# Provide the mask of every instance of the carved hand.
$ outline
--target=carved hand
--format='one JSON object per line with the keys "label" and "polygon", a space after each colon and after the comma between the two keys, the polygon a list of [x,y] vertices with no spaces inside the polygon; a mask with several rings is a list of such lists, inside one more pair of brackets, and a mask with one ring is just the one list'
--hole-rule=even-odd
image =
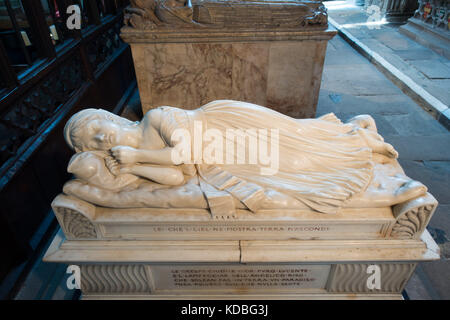
{"label": "carved hand", "polygon": [[133,169],[133,167],[136,165],[134,164],[129,164],[125,165],[121,165],[119,170],[121,174],[125,174],[132,173]]}
{"label": "carved hand", "polygon": [[126,146],[118,146],[111,149],[111,152],[115,159],[121,163],[122,164],[135,164],[137,161],[137,156],[138,150],[134,148]]}
{"label": "carved hand", "polygon": [[105,158],[105,163],[107,167],[112,174],[116,176],[120,174],[120,166],[116,159],[111,156],[109,156]]}

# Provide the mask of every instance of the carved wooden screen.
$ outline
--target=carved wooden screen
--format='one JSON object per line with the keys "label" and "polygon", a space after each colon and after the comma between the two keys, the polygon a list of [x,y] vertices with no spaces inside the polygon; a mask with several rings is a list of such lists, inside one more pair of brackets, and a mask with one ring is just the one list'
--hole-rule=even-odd
{"label": "carved wooden screen", "polygon": [[[120,30],[123,23],[123,8],[130,2],[126,0],[0,0],[0,200],[3,206],[0,212],[0,250],[4,253],[0,267],[0,285],[3,278],[15,265],[22,264],[36,248],[36,239],[41,239],[42,235],[36,236],[38,228],[48,215],[52,199],[61,191],[63,183],[69,178],[65,167],[71,154],[65,145],[62,136],[62,126],[69,116],[84,106],[100,106],[111,111],[118,106],[123,106],[126,101],[123,97],[132,93],[135,86],[134,70],[129,46],[119,38]],[[80,29],[69,30],[66,23],[70,14],[66,12],[69,6],[83,3],[85,17]]]}
{"label": "carved wooden screen", "polygon": [[[1,177],[32,143],[56,113],[83,85],[85,81],[95,80],[96,75],[116,50],[125,45],[119,37],[123,8],[130,1],[106,0],[102,1],[90,0],[0,0],[0,172]],[[66,9],[73,4],[80,6],[82,15],[82,30],[69,30],[66,23],[69,16]]]}

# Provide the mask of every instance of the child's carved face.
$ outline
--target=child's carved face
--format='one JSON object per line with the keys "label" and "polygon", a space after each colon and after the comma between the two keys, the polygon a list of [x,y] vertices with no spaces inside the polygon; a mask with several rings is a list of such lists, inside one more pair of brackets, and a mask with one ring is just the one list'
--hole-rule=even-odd
{"label": "child's carved face", "polygon": [[82,134],[82,139],[85,143],[84,144],[84,150],[109,150],[115,146],[119,145],[120,138],[122,129],[119,125],[111,121],[100,119],[95,119],[97,120],[92,120],[86,125],[85,130]]}

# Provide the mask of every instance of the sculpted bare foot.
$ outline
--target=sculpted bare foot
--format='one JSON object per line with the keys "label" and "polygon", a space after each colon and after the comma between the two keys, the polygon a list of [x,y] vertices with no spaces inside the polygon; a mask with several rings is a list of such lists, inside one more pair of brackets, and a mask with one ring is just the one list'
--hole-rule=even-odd
{"label": "sculpted bare foot", "polygon": [[418,197],[426,194],[427,190],[427,187],[423,185],[423,184],[419,182],[414,180],[410,180],[398,188],[396,192],[394,197],[395,201],[393,204],[401,203]]}
{"label": "sculpted bare foot", "polygon": [[395,161],[392,158],[382,154],[377,153],[373,153],[372,158],[373,161],[380,164],[385,164],[392,163],[392,161]]}
{"label": "sculpted bare foot", "polygon": [[373,153],[378,153],[386,156],[390,158],[398,158],[398,153],[391,144],[384,142],[384,139],[378,134],[376,132],[370,131],[367,129],[359,128],[357,132],[358,132],[360,136],[364,139],[368,146],[372,149]]}
{"label": "sculpted bare foot", "polygon": [[350,123],[356,126],[373,132],[377,132],[377,129],[375,121],[370,115],[358,115],[348,120],[348,123]]}
{"label": "sculpted bare foot", "polygon": [[384,143],[385,151],[387,153],[385,153],[388,157],[396,159],[396,157],[397,159],[399,154],[398,153],[392,145],[388,143]]}
{"label": "sculpted bare foot", "polygon": [[424,185],[417,181],[412,180],[405,175],[399,174],[399,175],[379,177],[375,177],[376,181],[373,181],[366,191],[365,193],[355,196],[351,201],[347,203],[347,207],[386,207],[391,206],[411,200],[426,194],[427,189]]}

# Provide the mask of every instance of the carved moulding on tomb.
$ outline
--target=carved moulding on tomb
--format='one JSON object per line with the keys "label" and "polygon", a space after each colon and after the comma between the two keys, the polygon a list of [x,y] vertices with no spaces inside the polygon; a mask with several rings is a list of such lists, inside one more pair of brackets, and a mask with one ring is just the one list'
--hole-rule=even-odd
{"label": "carved moulding on tomb", "polygon": [[81,265],[81,289],[84,294],[137,294],[150,293],[150,289],[148,277],[146,273],[146,268],[144,265],[132,264],[96,264],[92,265]]}
{"label": "carved moulding on tomb", "polygon": [[353,264],[337,264],[333,266],[327,288],[328,292],[339,293],[400,293],[403,289],[415,268],[417,263],[372,263],[380,268],[380,289],[375,288],[371,289],[367,284],[369,278],[371,274],[368,272],[370,264],[362,264],[357,263]]}
{"label": "carved moulding on tomb", "polygon": [[71,197],[64,196],[64,197],[56,197],[52,204],[52,208],[59,223],[64,232],[65,236],[70,240],[75,239],[97,239],[97,232],[95,226],[92,222],[92,220],[95,216],[95,206],[92,205],[85,202],[75,201],[71,201]]}
{"label": "carved moulding on tomb", "polygon": [[[321,265],[255,265],[251,267],[239,264],[235,264],[224,266],[217,265],[201,266],[196,265],[160,266],[144,264],[81,264],[81,289],[84,295],[135,295],[158,294],[167,290],[180,293],[201,294],[204,290],[213,288],[218,292],[229,294],[233,287],[245,286],[252,293],[264,293],[270,288],[286,293],[317,292],[327,292],[333,294],[380,294],[384,293],[397,294],[401,293],[418,263],[393,263],[379,262],[360,263]],[[370,280],[373,273],[369,272],[371,266],[377,266],[379,271],[379,287]],[[269,284],[261,278],[261,271],[271,271],[271,283]],[[195,270],[195,276],[204,275],[201,282],[196,278],[189,277],[183,270]],[[289,270],[295,270],[305,272],[292,274],[290,280],[284,277]],[[221,278],[211,277],[215,270],[221,270]],[[175,275],[183,274],[184,282],[176,281]],[[245,276],[236,277],[240,270],[244,271]],[[162,268],[167,271],[153,274],[153,272]],[[319,284],[326,282],[325,286]]]}
{"label": "carved moulding on tomb", "polygon": [[405,203],[399,204],[393,207],[393,212],[396,222],[392,227],[389,234],[391,238],[404,239],[419,239],[425,229],[437,207],[437,201],[431,194],[427,193],[424,197],[417,198]]}
{"label": "carved moulding on tomb", "polygon": [[204,1],[194,0],[148,0],[140,1],[132,0],[130,5],[125,11],[125,25],[134,29],[142,30],[163,29],[168,27],[215,28],[281,28],[327,27],[327,12],[321,1],[252,1],[208,0]]}
{"label": "carved moulding on tomb", "polygon": [[[382,208],[379,214],[373,210],[372,224],[367,219],[367,210],[361,209],[361,219],[356,220],[351,224],[347,223],[354,214],[343,216],[331,224],[319,219],[313,223],[309,220],[302,222],[300,218],[293,222],[281,223],[266,213],[264,226],[252,223],[244,212],[240,212],[237,219],[242,221],[241,227],[231,224],[218,221],[210,217],[211,221],[207,222],[204,217],[209,215],[206,210],[192,209],[192,216],[199,219],[196,225],[179,218],[186,216],[186,208],[182,210],[183,214],[179,215],[177,209],[153,209],[154,212],[140,209],[148,218],[142,220],[138,223],[123,218],[127,216],[122,209],[104,208],[99,211],[97,206],[74,197],[61,194],[53,201],[52,207],[67,239],[75,240],[102,239],[106,240],[117,239],[133,239],[160,240],[169,237],[204,239],[238,239],[243,240],[260,239],[259,231],[271,232],[271,237],[282,240],[289,232],[289,237],[303,239],[318,238],[325,239],[335,238],[342,239],[352,239],[360,237],[367,239],[381,238],[388,239],[419,239],[437,207],[437,201],[429,194],[392,207],[391,219],[384,215],[391,212],[391,208]],[[172,219],[162,219],[155,223],[155,218],[160,219],[163,211],[172,216]],[[356,235],[350,233],[357,227],[365,230]],[[238,229],[233,236],[227,229],[234,230],[233,227]],[[308,216],[314,220],[314,213],[310,212]],[[108,218],[103,217],[103,213],[107,213]],[[306,230],[319,230],[314,232]]]}

